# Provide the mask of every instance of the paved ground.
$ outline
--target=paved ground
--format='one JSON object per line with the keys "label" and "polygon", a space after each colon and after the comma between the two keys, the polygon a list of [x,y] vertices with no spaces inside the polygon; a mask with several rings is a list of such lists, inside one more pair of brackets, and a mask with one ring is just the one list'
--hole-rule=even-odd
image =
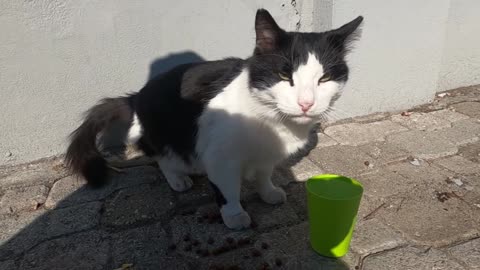
{"label": "paved ground", "polygon": [[[109,186],[100,190],[89,190],[83,186],[83,182],[69,175],[59,159],[54,158],[16,167],[0,168],[0,269],[117,269],[211,269],[364,269],[368,270],[401,269],[447,269],[480,269],[480,86],[455,90],[427,105],[412,109],[409,113],[378,114],[335,123],[318,134],[318,146],[305,158],[291,168],[283,167],[276,172],[275,180],[285,188],[288,194],[288,203],[280,206],[265,205],[248,189],[244,190],[244,204],[256,223],[254,229],[238,232],[230,231],[221,224],[212,194],[205,179],[199,178],[192,191],[180,194],[171,191],[156,168],[149,166],[129,168],[127,174],[117,174]],[[338,173],[355,177],[365,185],[365,191],[350,253],[341,260],[326,259],[315,254],[309,247],[304,184],[298,181],[322,172]]]}

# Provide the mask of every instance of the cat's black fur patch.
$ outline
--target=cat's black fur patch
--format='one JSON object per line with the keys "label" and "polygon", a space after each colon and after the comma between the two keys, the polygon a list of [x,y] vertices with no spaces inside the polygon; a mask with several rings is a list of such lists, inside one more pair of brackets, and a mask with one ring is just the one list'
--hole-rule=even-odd
{"label": "cat's black fur patch", "polygon": [[195,146],[197,131],[197,120],[203,111],[205,105],[235,78],[241,71],[244,64],[244,60],[231,58],[220,61],[216,61],[181,65],[166,73],[159,75],[145,85],[143,89],[133,97],[135,110],[144,131],[138,146],[148,155],[157,155],[172,151],[181,157],[188,163],[191,157],[195,155]]}

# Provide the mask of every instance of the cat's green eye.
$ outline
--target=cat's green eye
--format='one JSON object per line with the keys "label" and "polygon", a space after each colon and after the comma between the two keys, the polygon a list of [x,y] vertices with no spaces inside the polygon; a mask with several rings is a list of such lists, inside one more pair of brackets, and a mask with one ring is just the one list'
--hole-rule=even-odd
{"label": "cat's green eye", "polygon": [[330,74],[326,73],[319,79],[318,83],[321,83],[326,82],[331,80],[331,78]]}
{"label": "cat's green eye", "polygon": [[279,76],[281,80],[288,81],[290,81],[290,77],[284,73],[280,72],[279,71],[278,76]]}

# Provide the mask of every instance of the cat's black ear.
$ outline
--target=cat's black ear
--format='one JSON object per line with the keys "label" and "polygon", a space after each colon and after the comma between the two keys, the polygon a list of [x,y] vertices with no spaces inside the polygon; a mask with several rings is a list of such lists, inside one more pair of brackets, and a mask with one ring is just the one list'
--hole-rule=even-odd
{"label": "cat's black ear", "polygon": [[360,36],[361,32],[360,26],[363,20],[363,16],[359,16],[359,17],[337,29],[332,30],[328,32],[328,38],[331,43],[335,46],[341,46],[344,48],[348,47],[352,41],[356,40]]}
{"label": "cat's black ear", "polygon": [[263,9],[258,9],[256,15],[255,20],[256,42],[256,46],[255,53],[264,53],[272,51],[276,48],[278,43],[281,36],[284,32],[277,24],[273,18],[267,10]]}

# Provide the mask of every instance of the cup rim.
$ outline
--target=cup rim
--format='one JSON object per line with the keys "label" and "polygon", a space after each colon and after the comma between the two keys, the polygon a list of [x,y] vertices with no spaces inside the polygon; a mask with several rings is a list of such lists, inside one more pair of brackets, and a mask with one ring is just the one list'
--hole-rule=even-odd
{"label": "cup rim", "polygon": [[[311,177],[307,180],[305,185],[306,185],[307,192],[324,199],[329,200],[344,201],[356,199],[361,198],[363,194],[364,189],[362,184],[357,180],[353,178],[341,175],[335,174],[319,174],[321,175],[316,175]],[[326,180],[324,179],[329,178],[331,177],[339,177],[350,180],[356,185],[360,187],[360,191],[358,195],[346,198],[336,198],[328,197],[322,194],[312,191],[311,186],[310,188],[309,183],[311,184],[313,180]]]}

